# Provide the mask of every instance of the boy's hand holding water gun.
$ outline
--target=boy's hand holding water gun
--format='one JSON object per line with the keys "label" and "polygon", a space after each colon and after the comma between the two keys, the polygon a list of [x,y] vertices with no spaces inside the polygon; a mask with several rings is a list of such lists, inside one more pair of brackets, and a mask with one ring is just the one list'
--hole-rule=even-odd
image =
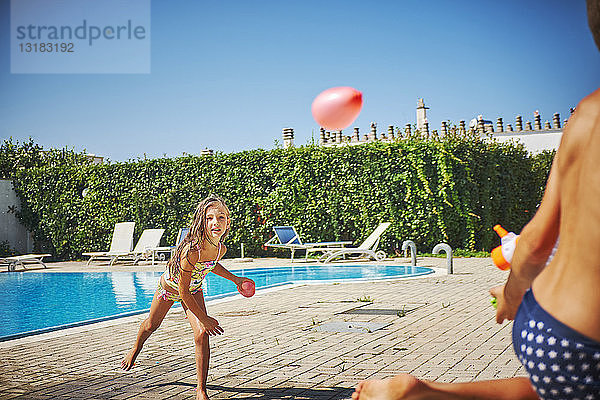
{"label": "boy's hand holding water gun", "polygon": [[[497,267],[502,270],[510,270],[512,259],[519,236],[513,232],[509,232],[500,225],[496,225],[492,228],[501,237],[501,245],[493,249],[491,253],[492,260]],[[501,285],[493,288],[489,291],[492,297],[491,302],[492,306],[497,310],[497,320],[499,323],[505,319],[512,320],[517,310],[508,310],[507,307],[504,296],[504,289],[505,285]]]}
{"label": "boy's hand holding water gun", "polygon": [[[501,245],[493,249],[491,253],[491,257],[494,263],[499,269],[504,270],[510,269],[510,265],[519,236],[513,232],[509,232],[499,225],[495,225],[493,228],[496,233],[501,237]],[[492,297],[490,301],[493,307],[497,310],[499,305],[501,311],[504,307],[504,284],[490,289],[490,293]]]}
{"label": "boy's hand holding water gun", "polygon": [[[496,225],[492,228],[501,237],[501,245],[493,249],[491,253],[491,257],[495,265],[502,270],[510,270],[513,256],[519,236],[513,232],[509,232],[500,225]],[[497,310],[497,319],[499,323],[505,319],[511,320],[516,313],[517,309],[507,309],[507,305],[504,296],[504,284],[490,289],[490,293],[492,296],[491,303]],[[558,239],[547,261],[548,264],[555,253],[558,246]],[[515,305],[518,307],[518,303]]]}

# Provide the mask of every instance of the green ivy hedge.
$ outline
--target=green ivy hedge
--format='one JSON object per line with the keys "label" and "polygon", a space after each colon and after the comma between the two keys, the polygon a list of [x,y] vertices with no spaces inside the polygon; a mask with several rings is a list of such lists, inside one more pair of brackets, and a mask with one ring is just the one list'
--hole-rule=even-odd
{"label": "green ivy hedge", "polygon": [[261,246],[272,236],[272,226],[294,224],[304,241],[353,240],[358,245],[381,221],[393,222],[380,241],[380,248],[391,254],[407,239],[413,240],[420,251],[429,251],[436,243],[445,242],[454,248],[487,251],[499,242],[491,226],[498,223],[517,232],[532,216],[539,204],[554,152],[546,152],[532,156],[520,145],[484,141],[475,137],[448,136],[442,139],[409,138],[390,143],[378,142],[356,146],[330,147],[308,146],[287,149],[257,150],[210,156],[191,156],[90,165],[76,157],[63,157],[63,163],[43,163],[13,172],[14,186],[23,204],[19,217],[34,234],[38,250],[51,252],[59,259],[78,259],[82,252],[108,249],[114,224],[123,221],[136,221],[135,241],[145,228],[166,228],[163,244],[172,244],[179,228],[187,224],[196,204],[210,193],[217,193],[226,199],[232,214],[232,230],[227,240],[231,256],[239,256],[240,243],[244,243],[247,256],[262,256],[273,252]]}

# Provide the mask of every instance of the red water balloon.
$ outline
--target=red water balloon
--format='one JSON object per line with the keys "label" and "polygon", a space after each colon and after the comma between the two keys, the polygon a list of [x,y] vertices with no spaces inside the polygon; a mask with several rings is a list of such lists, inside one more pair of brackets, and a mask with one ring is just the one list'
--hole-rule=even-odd
{"label": "red water balloon", "polygon": [[255,293],[255,285],[253,281],[249,280],[250,281],[244,281],[241,286],[241,287],[242,288],[238,287],[238,290],[243,296],[248,297],[252,297]]}
{"label": "red water balloon", "polygon": [[334,87],[321,92],[313,101],[311,110],[314,118],[319,125],[324,128],[333,131],[341,130],[349,126],[358,116],[362,107],[362,93],[354,88],[348,87]]}

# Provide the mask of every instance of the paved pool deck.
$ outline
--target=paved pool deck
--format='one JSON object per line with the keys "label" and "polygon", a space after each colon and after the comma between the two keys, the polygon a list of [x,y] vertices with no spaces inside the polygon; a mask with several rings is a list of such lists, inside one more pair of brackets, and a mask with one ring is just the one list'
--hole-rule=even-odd
{"label": "paved pool deck", "polygon": [[[207,302],[209,314],[217,319],[225,330],[225,335],[212,338],[208,390],[211,399],[348,399],[356,383],[366,378],[386,378],[402,372],[409,372],[423,378],[448,382],[526,376],[511,347],[511,324],[496,325],[487,289],[503,282],[507,274],[492,266],[490,259],[474,258],[454,258],[454,274],[446,275],[446,260],[438,258],[418,258],[417,265],[436,267],[436,274],[418,278],[371,282],[283,286],[273,290],[260,291],[252,298],[235,297]],[[0,342],[0,399],[194,399],[196,380],[192,332],[179,307],[169,312],[162,325],[147,342],[132,371],[124,372],[119,369],[120,361],[129,350],[145,314],[8,341]],[[86,266],[84,262],[49,264],[45,272],[71,271],[162,270],[164,266]],[[288,259],[256,259],[251,262],[225,260],[221,263],[229,269],[291,265]],[[395,259],[383,263],[409,265],[409,259]],[[301,259],[294,265],[307,265]],[[70,306],[65,293],[65,307]]]}

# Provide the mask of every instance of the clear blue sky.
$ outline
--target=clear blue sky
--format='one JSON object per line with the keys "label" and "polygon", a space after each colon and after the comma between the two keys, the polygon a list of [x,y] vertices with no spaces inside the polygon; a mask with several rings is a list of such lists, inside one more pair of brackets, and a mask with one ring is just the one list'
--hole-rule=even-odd
{"label": "clear blue sky", "polygon": [[582,97],[600,86],[600,57],[587,27],[584,0],[433,1],[411,0],[398,1],[330,0],[277,1],[257,0],[208,2],[187,0],[151,1],[151,74],[10,74],[10,2],[0,1],[0,139],[27,140],[30,136],[44,147],[84,149],[117,161],[146,157],[177,156],[185,152],[197,155],[205,147],[224,152],[274,148],[274,140],[281,142],[281,128],[294,127],[296,145],[307,144],[313,133],[318,140],[318,126],[309,111],[313,98],[324,89],[335,86],[351,86],[363,92],[364,106],[354,125],[367,134],[371,120],[377,122],[380,133],[390,125],[402,126],[415,122],[416,99],[425,98],[431,129],[439,129],[441,120],[468,120],[481,113],[487,119],[504,118],[505,123],[514,123],[515,114],[532,121],[535,109],[540,111],[543,122],[559,111],[563,120]]}

